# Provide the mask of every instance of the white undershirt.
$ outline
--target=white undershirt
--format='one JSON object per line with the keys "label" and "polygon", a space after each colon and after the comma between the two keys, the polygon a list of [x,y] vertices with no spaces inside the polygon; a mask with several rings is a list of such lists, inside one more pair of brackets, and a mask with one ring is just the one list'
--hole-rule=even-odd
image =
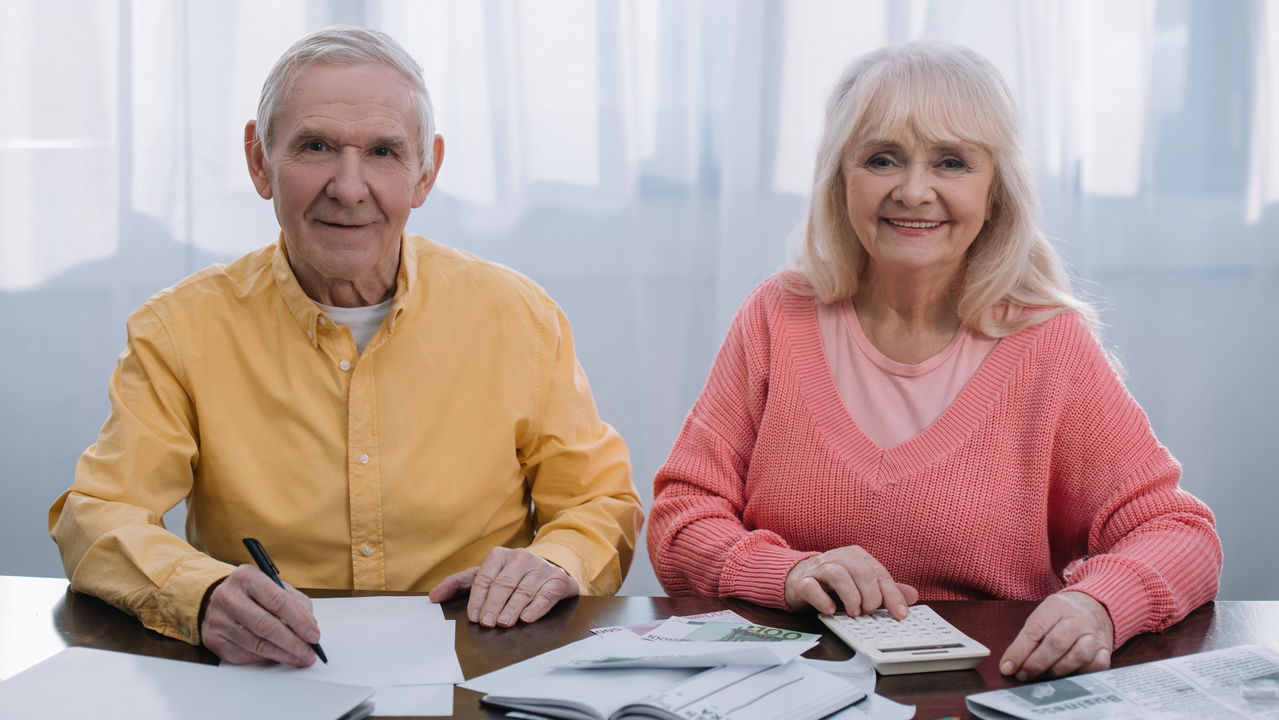
{"label": "white undershirt", "polygon": [[329,306],[318,302],[313,301],[316,306],[338,325],[346,327],[351,333],[361,354],[382,323],[389,310],[392,299],[388,299],[375,305],[350,308]]}

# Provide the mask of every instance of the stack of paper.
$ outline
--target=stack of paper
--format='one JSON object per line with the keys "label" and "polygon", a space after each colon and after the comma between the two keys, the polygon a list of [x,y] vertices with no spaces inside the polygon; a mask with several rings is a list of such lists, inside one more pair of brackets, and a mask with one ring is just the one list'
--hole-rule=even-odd
{"label": "stack of paper", "polygon": [[731,613],[724,612],[625,627],[597,628],[591,637],[469,681],[462,686],[485,694],[485,703],[538,715],[585,720],[622,720],[626,718],[715,718],[719,720],[763,720],[767,718],[821,718],[848,706],[838,717],[900,720],[913,716],[913,708],[884,700],[857,702],[873,691],[875,676],[872,666],[859,658],[839,663],[805,660],[799,655],[816,644],[821,636],[754,625]]}
{"label": "stack of paper", "polygon": [[440,607],[423,596],[388,596],[378,597],[314,599],[313,611],[322,634],[321,643],[329,660],[328,664],[318,662],[306,669],[281,665],[255,666],[221,665],[244,672],[293,677],[339,684],[370,687],[374,692],[374,712],[379,715],[451,716],[453,707],[453,685],[464,680],[456,655],[454,621],[446,620]]}

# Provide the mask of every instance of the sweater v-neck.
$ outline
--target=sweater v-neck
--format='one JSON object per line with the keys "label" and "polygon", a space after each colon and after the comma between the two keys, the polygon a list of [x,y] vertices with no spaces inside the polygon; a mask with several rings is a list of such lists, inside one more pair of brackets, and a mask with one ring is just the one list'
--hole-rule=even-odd
{"label": "sweater v-neck", "polygon": [[787,353],[798,383],[800,395],[813,414],[819,429],[827,438],[830,448],[842,457],[853,471],[866,479],[872,488],[878,489],[923,470],[948,455],[976,430],[1007,386],[1019,364],[1044,325],[1040,323],[1006,337],[995,347],[966,386],[944,412],[922,431],[907,441],[888,448],[881,447],[868,437],[849,412],[840,395],[825,355],[814,299],[783,290],[780,294],[782,312],[789,316],[783,327],[788,329],[788,336],[778,344]]}

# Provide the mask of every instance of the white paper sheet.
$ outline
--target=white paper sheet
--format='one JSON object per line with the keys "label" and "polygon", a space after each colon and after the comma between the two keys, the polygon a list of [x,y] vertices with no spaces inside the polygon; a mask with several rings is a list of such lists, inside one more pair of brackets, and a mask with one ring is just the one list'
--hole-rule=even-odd
{"label": "white paper sheet", "polygon": [[77,647],[68,649],[0,684],[0,718],[39,718],[57,720],[82,720],[86,718],[129,718],[139,720],[218,720],[229,718],[300,720],[342,717],[373,694],[369,688],[313,682],[294,677],[271,677],[245,671],[225,670],[208,665]]}
{"label": "white paper sheet", "polygon": [[453,684],[433,684],[378,687],[374,688],[374,714],[378,716],[414,716],[443,717],[452,716],[454,704]]}
{"label": "white paper sheet", "polygon": [[308,669],[278,665],[241,667],[265,673],[276,673],[316,680],[360,686],[377,687],[406,685],[461,683],[464,679],[456,654],[454,621],[444,619],[442,610],[423,596],[386,596],[380,597],[314,599],[313,611],[321,631],[321,644],[329,661],[328,665],[318,661]]}
{"label": "white paper sheet", "polygon": [[648,641],[628,633],[609,633],[597,635],[575,644],[575,650],[557,659],[557,667],[582,669],[589,668],[611,669],[644,667],[653,668],[689,668],[721,666],[768,666],[782,664],[799,656],[808,649],[816,645],[818,641],[743,642],[712,642]]}

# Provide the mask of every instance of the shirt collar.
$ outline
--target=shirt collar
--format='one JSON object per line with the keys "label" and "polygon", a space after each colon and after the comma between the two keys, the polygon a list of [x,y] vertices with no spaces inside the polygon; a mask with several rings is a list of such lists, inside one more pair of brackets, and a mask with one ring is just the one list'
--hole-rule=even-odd
{"label": "shirt collar", "polygon": [[[272,262],[272,275],[287,307],[314,347],[318,346],[317,322],[321,312],[299,284],[290,265],[282,231],[280,232]],[[396,283],[396,289],[388,314],[388,333],[393,333],[400,316],[407,305],[416,274],[417,258],[417,248],[408,233],[402,233],[400,243],[400,260]]]}

